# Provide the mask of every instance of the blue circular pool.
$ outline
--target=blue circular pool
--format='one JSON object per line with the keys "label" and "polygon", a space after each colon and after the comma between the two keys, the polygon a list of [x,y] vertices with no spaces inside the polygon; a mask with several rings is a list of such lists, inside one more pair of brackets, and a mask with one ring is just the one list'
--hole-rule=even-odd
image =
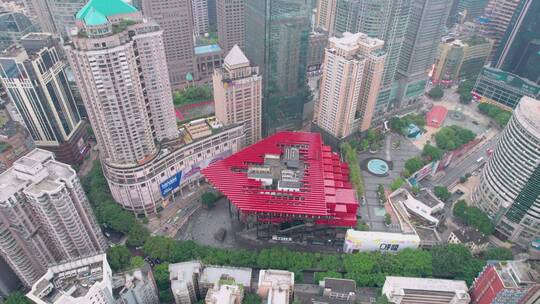
{"label": "blue circular pool", "polygon": [[389,169],[389,167],[386,161],[379,159],[372,159],[367,163],[367,167],[370,172],[374,174],[380,175],[384,175],[388,173]]}

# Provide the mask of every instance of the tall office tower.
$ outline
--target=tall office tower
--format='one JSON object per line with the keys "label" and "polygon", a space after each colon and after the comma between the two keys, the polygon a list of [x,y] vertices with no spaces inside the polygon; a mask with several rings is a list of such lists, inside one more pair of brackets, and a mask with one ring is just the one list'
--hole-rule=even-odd
{"label": "tall office tower", "polygon": [[32,300],[32,303],[41,304],[116,304],[113,296],[112,271],[107,260],[106,254],[98,254],[70,261],[50,267],[47,271],[31,288],[26,297]]}
{"label": "tall office tower", "polygon": [[208,14],[209,23],[209,27],[212,29],[216,29],[217,27],[217,0],[207,0]]}
{"label": "tall office tower", "polygon": [[384,49],[387,55],[381,88],[376,107],[376,114],[377,116],[395,107],[394,105],[398,100],[397,92],[398,88],[397,82],[394,83],[402,47],[405,37],[409,20],[411,0],[338,0],[335,20],[334,31],[337,35],[344,32],[359,32],[366,33],[369,37],[381,39],[385,42]]}
{"label": "tall office tower", "polygon": [[32,2],[37,18],[39,24],[44,32],[56,33],[63,37],[69,36],[71,30],[75,28],[75,14],[83,7],[87,0],[27,0]]}
{"label": "tall office tower", "polygon": [[315,27],[323,30],[328,33],[329,37],[333,37],[334,22],[336,14],[337,0],[319,0],[317,9],[317,13],[315,19]]}
{"label": "tall office tower", "polygon": [[218,43],[225,52],[229,52],[236,43],[241,49],[245,49],[245,13],[244,0],[216,0],[217,25],[218,37]]}
{"label": "tall office tower", "polygon": [[382,50],[384,45],[383,41],[375,38],[371,38],[362,33],[353,34],[346,32],[342,38],[333,37],[329,39],[329,46],[325,49],[324,69],[322,77],[319,100],[315,107],[314,123],[333,136],[339,139],[347,137],[357,131],[366,131],[370,126],[381,82],[386,56]]}
{"label": "tall office tower", "polygon": [[455,0],[458,1],[457,6],[457,12],[462,13],[463,13],[466,20],[473,20],[477,17],[483,14],[485,8],[488,0]]}
{"label": "tall office tower", "polygon": [[540,1],[526,0],[521,2],[515,11],[504,36],[494,59],[494,66],[498,68],[528,79],[540,85]]}
{"label": "tall office tower", "polygon": [[485,9],[483,16],[476,21],[479,27],[480,34],[485,37],[493,40],[494,44],[490,58],[492,59],[499,48],[501,40],[505,34],[516,9],[523,0],[490,0]]}
{"label": "tall office tower", "polygon": [[207,0],[191,0],[192,5],[193,23],[194,23],[193,28],[195,36],[203,35],[209,32],[208,8],[207,4]]}
{"label": "tall office tower", "polygon": [[300,127],[302,119],[302,112],[307,90],[306,75],[306,69],[310,30],[311,0],[246,0],[246,22],[246,54],[254,66],[259,66],[263,80],[263,133],[271,134],[278,130],[296,128]]}
{"label": "tall office tower", "polygon": [[31,32],[37,32],[38,28],[27,16],[21,13],[16,12],[0,11],[0,52],[4,50],[13,44],[18,43],[21,38],[27,34]]}
{"label": "tall office tower", "polygon": [[87,150],[88,146],[85,142],[87,136],[85,124],[82,120],[71,88],[68,83],[66,73],[68,65],[58,40],[48,33],[30,33],[22,38],[19,45],[13,45],[0,55],[0,77],[10,98],[15,105],[38,147],[46,149],[55,153],[57,160],[71,164],[80,163]]}
{"label": "tall office tower", "polygon": [[528,246],[532,240],[540,234],[540,221],[539,217],[540,199],[540,101],[524,96],[514,111],[512,117],[503,132],[498,142],[493,155],[484,167],[480,176],[480,183],[474,191],[472,196],[474,203],[490,217],[494,223],[499,234],[511,241],[523,246]]}
{"label": "tall office tower", "polygon": [[449,13],[452,4],[447,0],[412,0],[408,27],[403,44],[400,57],[397,76],[399,84],[398,98],[401,105],[410,104],[420,99],[424,94],[429,72],[431,69],[436,57],[438,48]]}
{"label": "tall office tower", "polygon": [[142,4],[144,16],[149,17],[156,21],[163,32],[163,40],[169,73],[170,83],[173,89],[182,89],[188,84],[188,74],[193,76],[196,69],[193,38],[194,32],[191,0],[144,0]]}
{"label": "tall office tower", "polygon": [[246,146],[252,145],[261,139],[261,135],[262,123],[261,119],[262,105],[262,78],[259,74],[259,68],[250,65],[250,62],[238,45],[235,45],[224,59],[223,68],[214,70],[213,81],[215,109],[218,120],[225,125],[236,124],[244,124]]}
{"label": "tall office tower", "polygon": [[41,149],[35,149],[27,155],[21,158],[14,163],[13,167],[0,175],[0,253],[24,284],[29,287],[45,272],[48,264],[93,254],[104,251],[107,246],[76,173],[70,166],[59,162],[55,160],[52,153]]}

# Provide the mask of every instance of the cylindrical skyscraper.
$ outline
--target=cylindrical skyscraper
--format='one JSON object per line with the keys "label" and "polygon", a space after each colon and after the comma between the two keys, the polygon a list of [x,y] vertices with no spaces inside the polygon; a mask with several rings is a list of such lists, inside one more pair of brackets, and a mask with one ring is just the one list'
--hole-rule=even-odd
{"label": "cylindrical skyscraper", "polygon": [[476,205],[490,216],[496,226],[496,230],[503,236],[518,244],[526,246],[536,236],[540,235],[540,101],[527,97],[523,97],[502,134],[492,157],[483,169],[480,179],[480,183],[473,193],[473,200]]}

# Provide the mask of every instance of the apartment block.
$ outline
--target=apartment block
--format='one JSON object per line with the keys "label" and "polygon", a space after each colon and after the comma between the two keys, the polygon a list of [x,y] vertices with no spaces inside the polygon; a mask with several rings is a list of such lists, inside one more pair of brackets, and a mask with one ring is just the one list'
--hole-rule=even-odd
{"label": "apartment block", "polygon": [[99,254],[78,259],[63,263],[50,267],[47,271],[32,287],[26,296],[37,304],[115,304],[112,293],[112,271],[109,265],[105,254]]}
{"label": "apartment block", "polygon": [[320,0],[318,2],[317,13],[315,19],[315,27],[324,31],[327,32],[330,37],[333,36],[334,25],[336,13],[337,4],[338,0]]}
{"label": "apartment block", "polygon": [[134,269],[113,277],[113,288],[116,289],[114,283],[118,282],[122,285],[116,288],[120,289],[116,300],[116,304],[159,304],[158,291],[151,268],[147,263],[143,267]]}
{"label": "apartment block", "polygon": [[81,118],[72,89],[68,83],[67,73],[68,65],[58,41],[49,33],[31,33],[21,38],[20,45],[13,45],[0,54],[0,77],[9,97],[17,109],[25,125],[38,147],[54,152],[58,160],[64,162],[72,164],[80,163],[88,150],[87,137],[85,125]]}
{"label": "apartment block", "polygon": [[333,37],[329,39],[329,46],[325,49],[324,69],[321,81],[321,86],[319,100],[315,107],[314,118],[314,123],[333,136],[339,139],[345,138],[358,131],[365,131],[370,127],[381,83],[385,62],[386,55],[383,51],[384,41],[374,38],[370,38],[367,34],[361,33],[352,34],[347,32],[341,38]]}
{"label": "apartment block", "polygon": [[248,146],[255,143],[261,139],[262,125],[262,77],[260,76],[258,67],[253,67],[238,45],[235,45],[227,55],[224,60],[223,68],[215,70],[213,78],[214,98],[217,119],[225,125],[238,124],[243,124],[246,133],[245,138],[245,145]]}
{"label": "apartment block", "polygon": [[466,304],[470,303],[470,297],[468,293],[468,289],[465,281],[421,278],[407,277],[401,277],[387,276],[382,290],[382,294],[386,295],[389,301],[396,304],[415,303],[446,304]]}
{"label": "apartment block", "polygon": [[228,53],[234,45],[238,45],[241,49],[245,49],[245,8],[243,0],[216,0],[217,25],[218,41],[219,45]]}
{"label": "apartment block", "polygon": [[68,37],[71,30],[75,28],[75,15],[85,4],[87,0],[72,0],[68,1],[64,0],[25,0],[31,2],[37,17],[37,19],[42,31],[57,34],[61,37]]}
{"label": "apartment block", "polygon": [[293,302],[294,290],[294,273],[282,270],[272,270],[260,270],[257,293],[267,304],[288,304]]}
{"label": "apartment block", "polygon": [[192,7],[193,23],[193,28],[195,36],[203,35],[209,32],[208,6],[207,0],[191,0]]}
{"label": "apartment block", "polygon": [[176,90],[183,89],[188,83],[188,74],[196,78],[195,72],[194,39],[194,25],[191,0],[144,0],[142,3],[142,11],[145,17],[151,18],[157,22],[163,32],[163,41],[171,87]]}
{"label": "apartment block", "polygon": [[509,26],[514,13],[522,1],[520,0],[489,0],[481,18],[476,21],[479,27],[479,31],[481,35],[494,41],[493,49],[490,55],[490,61],[494,58],[501,44],[501,42]]}
{"label": "apartment block", "polygon": [[[231,301],[222,303],[237,303],[241,301],[244,289],[250,290],[251,286],[251,268],[214,266],[208,265],[204,265],[199,261],[190,261],[188,262],[178,263],[169,265],[169,269],[171,282],[171,288],[176,304],[193,304],[202,299],[206,299],[207,303],[215,303],[216,296],[221,301],[220,295],[224,296]],[[238,290],[241,285],[242,291]]]}
{"label": "apartment block", "polygon": [[36,149],[15,162],[11,168],[0,175],[0,216],[2,220],[0,226],[0,253],[25,285],[30,286],[45,273],[48,264],[102,252],[106,249],[106,243],[75,171],[69,166],[55,160],[52,153],[41,149]]}

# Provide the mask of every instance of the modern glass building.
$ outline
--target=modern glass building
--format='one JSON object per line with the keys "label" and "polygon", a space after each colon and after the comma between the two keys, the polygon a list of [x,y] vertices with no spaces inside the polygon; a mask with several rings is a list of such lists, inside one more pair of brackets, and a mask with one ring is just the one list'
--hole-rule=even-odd
{"label": "modern glass building", "polygon": [[481,71],[472,92],[473,95],[482,102],[490,103],[509,110],[514,109],[520,101],[523,96],[528,96],[536,99],[540,99],[540,86],[525,78],[520,77],[514,74],[497,69],[488,67],[484,67]]}
{"label": "modern glass building", "polygon": [[355,33],[360,32],[368,34],[370,37],[380,39],[385,42],[384,50],[387,54],[380,92],[378,97],[375,114],[379,114],[384,112],[393,107],[398,100],[398,84],[394,82],[403,45],[407,31],[411,7],[411,0],[338,0],[337,5],[334,29],[335,35],[339,35],[345,32]]}
{"label": "modern glass building", "polygon": [[29,33],[38,31],[38,27],[34,24],[32,22],[28,17],[21,13],[4,11],[0,11],[0,52],[7,48],[12,44],[17,42],[23,36]]}
{"label": "modern glass building", "polygon": [[540,1],[534,0],[522,0],[516,9],[506,32],[494,59],[495,66],[498,68],[526,78],[540,85]]}
{"label": "modern glass building", "polygon": [[473,200],[476,205],[490,216],[496,227],[499,237],[512,241],[523,246],[528,246],[540,233],[540,101],[529,97],[523,97],[503,132],[492,157],[485,166],[480,177],[480,183],[473,193]]}
{"label": "modern glass building", "polygon": [[271,134],[278,130],[297,128],[301,125],[303,106],[307,91],[306,74],[310,30],[311,0],[246,0],[245,6],[246,32],[246,55],[253,65],[260,67],[263,80],[264,97],[263,102],[263,129],[265,134]]}

